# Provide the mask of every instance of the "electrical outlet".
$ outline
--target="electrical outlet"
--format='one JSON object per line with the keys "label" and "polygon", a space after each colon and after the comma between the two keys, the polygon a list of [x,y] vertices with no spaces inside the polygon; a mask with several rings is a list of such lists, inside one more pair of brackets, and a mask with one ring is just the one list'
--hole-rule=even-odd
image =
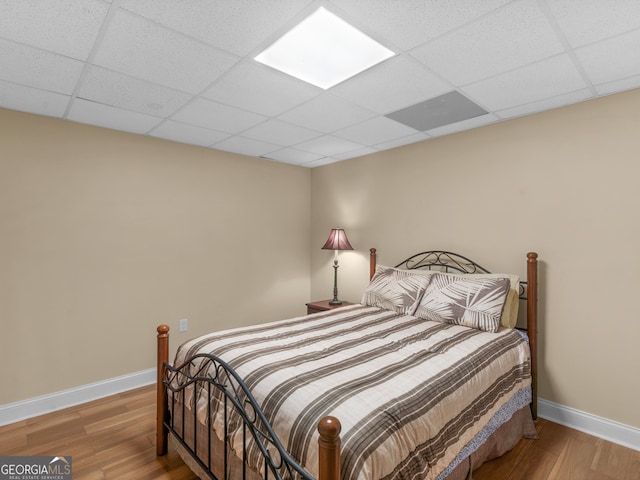
{"label": "electrical outlet", "polygon": [[188,319],[184,318],[186,319],[180,319],[179,322],[179,330],[180,332],[184,332],[188,331]]}

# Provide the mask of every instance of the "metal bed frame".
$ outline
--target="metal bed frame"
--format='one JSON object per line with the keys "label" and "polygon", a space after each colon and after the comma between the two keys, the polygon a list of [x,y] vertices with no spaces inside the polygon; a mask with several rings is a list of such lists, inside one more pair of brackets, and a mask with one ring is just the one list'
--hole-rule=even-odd
{"label": "metal bed frame", "polygon": [[[160,456],[168,452],[168,433],[172,435],[210,478],[215,479],[211,454],[213,413],[211,407],[212,402],[220,402],[223,415],[223,438],[227,438],[230,419],[228,413],[232,408],[238,413],[242,421],[243,447],[250,438],[257,447],[263,460],[261,478],[281,480],[314,480],[313,476],[290,455],[281,443],[252,393],[232,367],[215,355],[199,354],[186,361],[183,365],[173,366],[169,363],[169,326],[161,325],[157,327],[158,356],[156,453]],[[527,333],[531,354],[532,398],[531,409],[533,418],[537,418],[537,254],[531,251],[527,256],[527,280],[520,282],[520,299],[527,302]],[[318,422],[319,441],[319,471],[318,480],[340,480],[340,421],[334,417],[326,416]],[[461,255],[446,251],[432,250],[416,254],[399,263],[395,268],[414,269],[434,269],[464,273],[490,273],[487,269]],[[208,406],[205,439],[199,439],[197,415],[193,414],[193,439],[185,438],[185,401],[188,392],[194,405],[204,396]],[[225,480],[230,477],[231,454],[224,441],[221,480]],[[259,478],[253,471],[249,472],[246,466],[247,450],[243,448],[241,473],[240,478]],[[375,274],[377,260],[376,248],[370,248],[370,279]],[[204,459],[198,455],[199,441],[205,441],[206,454]],[[174,411],[170,415],[169,402],[175,406],[176,400],[182,405],[181,412]],[[207,374],[211,365],[216,375]]]}

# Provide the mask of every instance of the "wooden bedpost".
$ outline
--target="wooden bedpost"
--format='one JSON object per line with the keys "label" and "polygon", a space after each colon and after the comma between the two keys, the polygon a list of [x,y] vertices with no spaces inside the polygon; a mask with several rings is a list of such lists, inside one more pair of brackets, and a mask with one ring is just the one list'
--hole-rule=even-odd
{"label": "wooden bedpost", "polygon": [[340,463],[341,441],[340,437],[341,425],[337,418],[330,416],[325,416],[319,422],[317,428],[320,436],[318,440],[319,450],[319,475],[318,480],[340,480]]}
{"label": "wooden bedpost", "polygon": [[169,360],[169,332],[170,326],[163,324],[157,327],[157,412],[156,435],[156,454],[159,456],[166,455],[168,448],[168,431],[164,424],[165,419],[168,411],[166,388],[164,382],[166,371],[165,365]]}
{"label": "wooden bedpost", "polygon": [[376,248],[370,248],[370,280],[372,279],[375,273],[376,265]]}
{"label": "wooden bedpost", "polygon": [[527,255],[527,332],[529,339],[531,354],[532,395],[532,414],[534,421],[537,417],[537,395],[538,389],[537,380],[538,376],[537,361],[537,341],[538,329],[537,325],[538,275],[538,264],[537,262],[538,254],[530,251]]}

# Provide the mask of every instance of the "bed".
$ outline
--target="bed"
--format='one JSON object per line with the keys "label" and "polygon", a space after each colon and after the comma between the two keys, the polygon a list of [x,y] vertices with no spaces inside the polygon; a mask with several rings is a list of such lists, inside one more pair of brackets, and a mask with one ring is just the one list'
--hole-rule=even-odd
{"label": "bed", "polygon": [[[339,480],[420,479],[452,480],[465,479],[483,462],[506,453],[522,439],[537,436],[533,422],[537,414],[537,253],[527,253],[527,276],[523,282],[515,275],[495,274],[462,255],[444,251],[423,251],[392,267],[378,264],[376,249],[370,249],[370,283],[362,297],[361,303],[285,320],[208,334],[185,342],[178,348],[173,364],[168,363],[169,326],[158,326],[158,376],[157,455],[165,455],[170,441],[188,466],[201,478],[232,479],[300,479]],[[526,328],[516,328],[518,310],[525,312]]]}

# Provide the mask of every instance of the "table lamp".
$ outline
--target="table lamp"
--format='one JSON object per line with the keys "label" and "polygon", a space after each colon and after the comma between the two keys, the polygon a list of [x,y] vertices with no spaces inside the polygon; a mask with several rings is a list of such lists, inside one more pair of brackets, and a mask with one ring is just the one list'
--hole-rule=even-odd
{"label": "table lamp", "polygon": [[338,298],[337,277],[338,261],[337,256],[339,250],[353,250],[353,248],[349,242],[343,228],[333,228],[331,231],[328,239],[322,248],[328,250],[334,250],[334,278],[333,299],[328,303],[331,305],[340,305],[343,303]]}

